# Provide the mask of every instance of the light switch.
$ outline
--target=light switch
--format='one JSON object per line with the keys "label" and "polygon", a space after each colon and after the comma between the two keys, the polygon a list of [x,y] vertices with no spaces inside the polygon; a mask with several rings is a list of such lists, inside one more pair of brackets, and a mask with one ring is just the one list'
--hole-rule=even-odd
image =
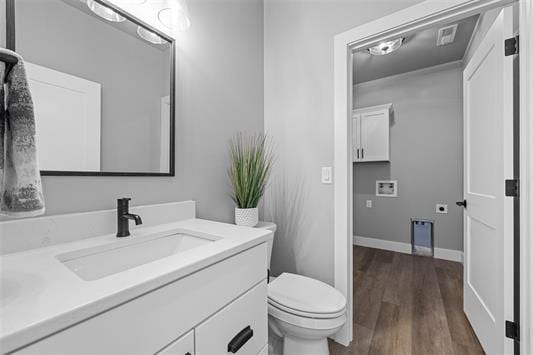
{"label": "light switch", "polygon": [[321,178],[321,182],[325,184],[332,184],[333,180],[332,171],[332,167],[322,167]]}
{"label": "light switch", "polygon": [[366,200],[366,207],[368,208],[372,208],[372,200]]}

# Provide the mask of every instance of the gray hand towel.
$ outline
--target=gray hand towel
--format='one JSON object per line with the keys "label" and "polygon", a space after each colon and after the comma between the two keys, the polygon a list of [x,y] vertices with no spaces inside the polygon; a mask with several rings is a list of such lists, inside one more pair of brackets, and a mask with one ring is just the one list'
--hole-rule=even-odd
{"label": "gray hand towel", "polygon": [[35,134],[36,135],[33,105],[22,58],[14,52],[0,47],[0,51],[14,55],[18,58],[18,63],[6,74],[6,65],[0,60],[0,213],[14,217],[29,217],[43,214],[45,209],[39,167],[38,168]]}

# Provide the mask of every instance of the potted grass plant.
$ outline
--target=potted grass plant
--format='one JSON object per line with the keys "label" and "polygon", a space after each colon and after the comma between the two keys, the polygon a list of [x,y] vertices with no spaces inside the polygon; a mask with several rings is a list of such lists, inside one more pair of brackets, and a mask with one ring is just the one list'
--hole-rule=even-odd
{"label": "potted grass plant", "polygon": [[273,156],[271,142],[265,134],[247,135],[239,132],[230,143],[230,154],[231,164],[228,173],[233,189],[231,196],[236,205],[235,212],[235,223],[239,225],[252,227],[258,224],[258,205],[264,193],[270,174],[273,162]]}

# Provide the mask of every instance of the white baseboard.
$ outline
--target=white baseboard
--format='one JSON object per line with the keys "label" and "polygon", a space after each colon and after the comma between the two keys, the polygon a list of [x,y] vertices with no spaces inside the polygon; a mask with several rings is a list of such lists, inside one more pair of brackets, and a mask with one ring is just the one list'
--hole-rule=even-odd
{"label": "white baseboard", "polygon": [[434,248],[434,258],[448,260],[463,263],[463,252],[461,251],[448,249],[438,248]]}
{"label": "white baseboard", "polygon": [[403,253],[411,254],[411,245],[407,243],[397,242],[380,239],[375,238],[371,238],[359,236],[354,236],[353,240],[353,244],[355,245],[373,248],[386,250]]}
{"label": "white baseboard", "polygon": [[[355,245],[398,252],[402,253],[411,254],[411,244],[407,243],[390,241],[381,239],[364,237],[360,236],[353,236],[353,244]],[[463,251],[439,248],[434,248],[434,258],[453,261],[463,263]]]}

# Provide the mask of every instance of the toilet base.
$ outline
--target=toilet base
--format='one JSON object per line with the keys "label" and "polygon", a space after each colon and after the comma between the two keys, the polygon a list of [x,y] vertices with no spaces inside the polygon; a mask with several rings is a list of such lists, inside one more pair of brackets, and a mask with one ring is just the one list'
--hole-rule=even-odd
{"label": "toilet base", "polygon": [[327,338],[324,338],[316,340],[305,339],[297,338],[289,336],[285,336],[283,340],[283,355],[299,355],[303,354],[310,355],[329,355],[329,349],[328,345]]}
{"label": "toilet base", "polygon": [[[269,332],[283,339],[283,355],[329,355],[328,338],[337,332],[346,321],[346,315],[333,319],[309,319],[308,321],[313,322],[304,327],[289,323],[273,316],[269,313]],[[268,312],[273,311],[272,306]],[[306,319],[300,319],[299,321],[302,322]],[[292,319],[298,321],[298,318]]]}

